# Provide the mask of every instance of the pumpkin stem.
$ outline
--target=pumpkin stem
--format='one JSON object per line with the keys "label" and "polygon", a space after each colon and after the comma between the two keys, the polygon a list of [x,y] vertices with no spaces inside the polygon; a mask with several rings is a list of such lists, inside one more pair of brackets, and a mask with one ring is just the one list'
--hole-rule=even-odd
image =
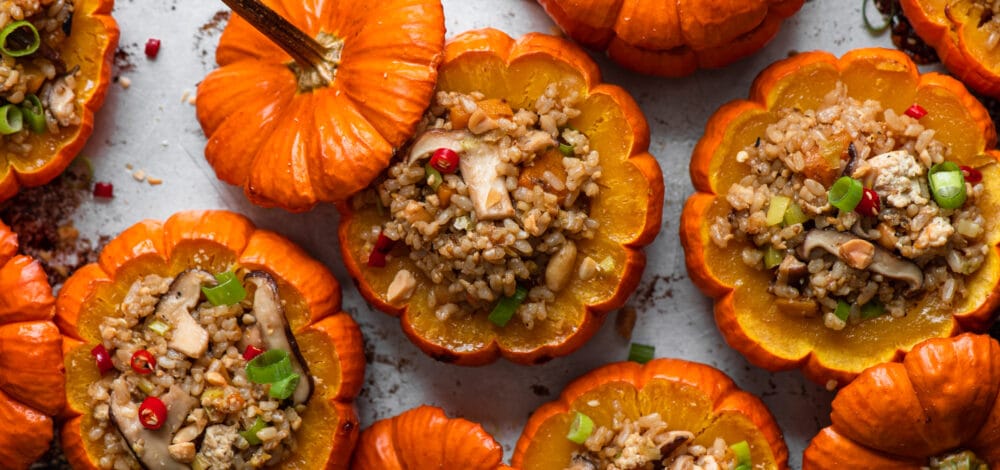
{"label": "pumpkin stem", "polygon": [[336,64],[331,64],[328,55],[328,49],[259,0],[221,0],[237,14],[290,55],[299,66],[314,70],[326,84],[332,83]]}

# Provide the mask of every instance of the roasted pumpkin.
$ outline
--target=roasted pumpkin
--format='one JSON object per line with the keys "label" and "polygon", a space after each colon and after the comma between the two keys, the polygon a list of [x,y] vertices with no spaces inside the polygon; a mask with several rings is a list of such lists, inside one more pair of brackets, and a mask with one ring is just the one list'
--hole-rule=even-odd
{"label": "roasted pumpkin", "polygon": [[985,191],[977,203],[986,221],[1000,216],[1000,167],[995,163],[1000,156],[993,148],[996,142],[995,128],[983,107],[956,80],[934,73],[920,74],[913,62],[900,52],[880,49],[862,49],[849,52],[839,59],[822,52],[800,54],[772,65],[755,80],[749,99],[725,104],[710,120],[692,156],[690,170],[696,193],[688,199],[682,215],[681,232],[688,271],[694,283],[707,295],[715,299],[715,321],[728,343],[756,365],[774,371],[801,367],[808,378],[825,385],[844,384],[871,365],[898,359],[903,353],[927,338],[952,336],[963,330],[982,330],[988,326],[1000,298],[1000,260],[996,248],[1000,233],[993,224],[986,224],[984,264],[966,280],[968,294],[953,305],[944,305],[939,296],[923,295],[902,318],[877,318],[835,332],[816,319],[780,313],[775,296],[768,291],[773,275],[769,271],[752,268],[742,261],[741,250],[751,245],[745,240],[732,240],[724,250],[710,240],[709,225],[731,209],[725,195],[729,187],[747,175],[746,165],[737,162],[739,150],[755,144],[782,109],[811,110],[821,106],[827,93],[842,83],[849,98],[877,100],[900,116],[914,104],[926,111],[919,124],[936,132],[933,137],[951,149],[948,160],[981,169]]}
{"label": "roasted pumpkin", "polygon": [[0,420],[4,425],[0,432],[0,456],[5,468],[26,469],[47,450],[53,437],[53,423],[51,417],[61,412],[65,405],[65,378],[62,359],[62,339],[53,321],[55,301],[45,273],[40,263],[25,256],[17,255],[18,247],[17,235],[4,223],[0,221]]}
{"label": "roasted pumpkin", "polygon": [[96,111],[102,106],[110,82],[113,57],[118,44],[119,30],[116,21],[110,16],[114,0],[75,0],[69,32],[58,53],[68,72],[78,67],[74,89],[75,98],[72,104],[79,119],[79,124],[58,127],[58,132],[30,133],[24,142],[32,147],[27,153],[5,152],[0,160],[0,202],[8,199],[17,193],[20,188],[39,186],[49,182],[65,170],[80,151],[93,131]]}
{"label": "roasted pumpkin", "polygon": [[[289,25],[275,15],[267,15],[258,0],[230,0],[236,12],[222,34],[215,58],[221,67],[208,75],[197,88],[197,115],[208,141],[204,154],[220,179],[243,188],[250,201],[263,206],[277,206],[292,211],[305,211],[318,202],[341,201],[365,186],[385,168],[394,152],[410,135],[431,99],[444,40],[443,10],[439,0],[408,0],[304,3],[296,0],[264,0],[265,4],[287,19]],[[257,31],[247,20],[269,32],[265,35]]]}
{"label": "roasted pumpkin", "polygon": [[612,60],[629,69],[642,73],[671,77],[687,76],[699,68],[719,68],[751,54],[766,45],[777,33],[783,20],[796,13],[805,0],[674,0],[670,1],[538,0],[552,19],[573,39],[595,50],[606,51]]}
{"label": "roasted pumpkin", "polygon": [[503,447],[478,424],[459,418],[449,419],[441,408],[429,406],[421,406],[394,417],[378,421],[362,433],[352,461],[352,468],[356,470],[408,470],[431,469],[497,470],[510,469],[502,463]]}
{"label": "roasted pumpkin", "polygon": [[548,318],[530,328],[516,321],[502,327],[490,321],[485,314],[457,315],[441,320],[429,300],[429,289],[417,289],[409,299],[391,300],[386,291],[403,269],[416,274],[416,285],[432,285],[404,250],[389,260],[385,267],[369,267],[364,236],[387,219],[380,206],[356,204],[357,200],[338,205],[342,215],[339,236],[344,260],[362,295],[377,308],[399,317],[406,335],[426,353],[441,361],[467,365],[487,364],[502,356],[519,363],[536,364],[577,350],[598,328],[608,311],[620,307],[637,285],[646,261],[641,248],[651,242],[659,232],[664,191],[660,167],[648,152],[649,132],[645,118],[632,98],[620,87],[600,83],[599,68],[583,51],[564,39],[532,33],[516,41],[498,30],[486,29],[462,33],[447,43],[437,90],[466,93],[481,92],[487,99],[505,100],[506,112],[535,103],[550,83],[566,79],[583,100],[577,107],[582,113],[567,123],[590,138],[590,147],[600,153],[601,191],[590,200],[590,217],[600,224],[593,239],[577,241],[577,252],[589,254],[593,260],[607,260],[607,274],[586,281],[576,279],[560,290],[548,309]]}
{"label": "roasted pumpkin", "polygon": [[983,94],[1000,97],[1000,25],[1000,11],[994,2],[974,0],[899,0],[903,11],[916,33],[927,43],[932,46],[949,71],[971,88]]}
{"label": "roasted pumpkin", "polygon": [[[956,337],[930,339],[914,347],[900,363],[886,363],[869,368],[839,392],[833,402],[832,425],[822,430],[813,439],[804,454],[803,469],[864,468],[868,469],[981,468],[975,465],[962,466],[964,462],[988,464],[991,469],[1000,463],[1000,344],[986,335],[964,334]],[[942,461],[953,462],[955,466],[942,465]]]}
{"label": "roasted pumpkin", "polygon": [[106,448],[88,434],[96,423],[90,404],[89,386],[101,377],[91,351],[100,341],[99,325],[108,316],[121,314],[118,308],[133,282],[146,274],[173,276],[193,268],[216,272],[238,269],[264,272],[274,279],[290,330],[315,382],[312,396],[301,415],[302,423],[297,433],[298,449],[281,463],[281,468],[346,468],[359,431],[358,420],[353,402],[362,385],[365,361],[360,331],[350,316],[340,311],[340,291],[336,280],[326,268],[289,241],[274,233],[258,229],[244,216],[224,211],[192,211],[177,213],[164,222],[146,220],[128,228],[104,247],[97,264],[86,265],[67,280],[57,298],[57,320],[63,335],[67,378],[66,396],[68,405],[61,436],[63,447],[71,464],[77,469],[98,469]]}
{"label": "roasted pumpkin", "polygon": [[764,404],[756,397],[739,389],[724,373],[707,365],[674,359],[656,359],[643,365],[632,362],[610,364],[595,370],[571,382],[557,400],[544,405],[533,413],[517,443],[512,462],[513,467],[525,470],[561,470],[569,467],[573,455],[583,451],[584,447],[568,439],[573,422],[579,413],[592,419],[593,436],[599,427],[611,428],[615,421],[629,420],[633,422],[656,412],[671,431],[690,431],[692,435],[682,445],[699,445],[710,447],[718,437],[730,445],[745,441],[749,447],[753,469],[787,469],[788,451],[779,428]]}

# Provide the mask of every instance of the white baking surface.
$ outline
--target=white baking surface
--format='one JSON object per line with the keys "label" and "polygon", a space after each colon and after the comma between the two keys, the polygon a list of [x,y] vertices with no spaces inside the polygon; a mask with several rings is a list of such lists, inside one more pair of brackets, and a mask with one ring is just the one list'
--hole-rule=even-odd
{"label": "white baking surface", "polygon": [[[113,235],[142,218],[162,219],[184,209],[225,208],[246,214],[260,226],[283,233],[328,265],[343,285],[344,307],[361,324],[369,354],[365,387],[357,403],[363,426],[422,404],[440,405],[451,414],[479,422],[503,444],[508,458],[528,416],[538,406],[557,397],[567,382],[598,366],[627,358],[628,342],[614,333],[614,314],[585,348],[541,366],[523,367],[502,361],[482,368],[464,368],[435,362],[420,352],[402,334],[397,320],[366,305],[342,266],[336,234],[337,212],[328,204],[301,215],[257,208],[246,201],[241,190],[218,181],[203,156],[205,139],[196,120],[194,106],[182,100],[214,66],[214,51],[223,22],[214,28],[212,19],[227,8],[217,0],[118,0],[114,13],[121,27],[121,45],[133,65],[114,73],[131,81],[128,88],[113,83],[97,120],[96,131],[83,153],[94,162],[96,179],[115,183],[115,199],[108,201],[88,201],[75,214],[82,236]],[[677,227],[684,200],[692,191],[687,169],[690,153],[711,113],[725,102],[746,96],[753,77],[770,63],[796,51],[823,49],[839,55],[855,47],[890,44],[888,36],[872,37],[861,24],[861,0],[813,0],[783,26],[775,41],[757,54],[722,70],[702,71],[682,80],[635,76],[595,53],[606,81],[623,86],[637,99],[649,121],[652,136],[650,149],[663,167],[666,191],[661,235],[647,250],[648,264],[637,293],[629,303],[640,313],[633,340],[655,345],[657,354],[707,363],[724,370],[742,387],[764,399],[786,435],[792,469],[801,467],[801,455],[810,438],[827,423],[833,394],[806,380],[797,370],[773,374],[752,366],[726,345],[711,319],[711,302],[696,289],[686,275]],[[491,26],[516,36],[531,31],[554,32],[554,26],[534,0],[443,0],[449,37],[468,29]],[[147,60],[141,49],[150,36],[163,40],[157,60]],[[134,180],[126,164],[165,181],[157,187]]]}

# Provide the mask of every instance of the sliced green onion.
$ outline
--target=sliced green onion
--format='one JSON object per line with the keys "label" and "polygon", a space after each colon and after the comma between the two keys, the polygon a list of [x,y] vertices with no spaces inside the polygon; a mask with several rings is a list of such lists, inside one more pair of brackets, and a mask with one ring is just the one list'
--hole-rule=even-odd
{"label": "sliced green onion", "polygon": [[240,436],[241,436],[251,445],[259,445],[263,442],[257,437],[257,433],[263,429],[267,426],[266,422],[259,417],[257,417],[255,422],[251,427],[244,431],[239,432]]}
{"label": "sliced green onion", "polygon": [[652,360],[655,354],[655,348],[654,346],[637,343],[631,343],[628,359],[629,361],[644,364]]}
{"label": "sliced green onion", "polygon": [[772,246],[768,246],[764,253],[763,259],[764,263],[766,269],[772,269],[780,265],[783,260],[784,256],[782,252],[776,249]]}
{"label": "sliced green onion", "polygon": [[292,374],[279,381],[272,383],[269,390],[269,397],[282,400],[289,398],[294,393],[300,382],[300,376],[293,372]]}
{"label": "sliced green onion", "polygon": [[491,322],[498,326],[503,327],[509,322],[517,310],[527,297],[528,292],[527,289],[521,286],[517,286],[516,290],[512,296],[502,298],[496,305],[490,314],[488,318]]}
{"label": "sliced green onion", "polygon": [[19,108],[11,104],[0,106],[0,134],[7,135],[17,133],[23,129],[23,114]]}
{"label": "sliced green onion", "polygon": [[880,34],[887,30],[891,25],[893,16],[895,16],[896,2],[889,2],[890,6],[890,13],[887,15],[883,15],[884,24],[875,27],[870,21],[867,14],[867,9],[869,0],[863,0],[862,7],[862,14],[864,26],[873,34]]}
{"label": "sliced green onion", "polygon": [[149,395],[152,393],[155,387],[153,383],[147,379],[143,378],[138,381],[137,386],[144,394]]}
{"label": "sliced green onion", "polygon": [[36,133],[44,133],[46,130],[46,123],[44,115],[44,109],[40,100],[35,94],[28,94],[25,98],[20,107],[24,120],[27,121],[29,128]]}
{"label": "sliced green onion", "polygon": [[577,444],[583,444],[592,434],[594,430],[594,423],[591,418],[577,411],[567,435],[567,439]]}
{"label": "sliced green onion", "polygon": [[209,470],[211,466],[206,457],[201,454],[197,454],[194,461],[191,465],[191,470]]}
{"label": "sliced green onion", "polygon": [[249,361],[246,367],[246,371],[248,379],[257,384],[274,383],[285,379],[293,374],[290,358],[288,352],[280,349],[271,349],[261,354]]}
{"label": "sliced green onion", "polygon": [[566,144],[559,144],[558,148],[561,153],[566,156],[573,156],[574,154],[574,148],[572,145]]}
{"label": "sliced green onion", "polygon": [[771,197],[769,207],[767,213],[766,220],[767,226],[773,226],[781,224],[783,222],[785,214],[791,202],[791,198],[784,196],[777,195]]}
{"label": "sliced green onion", "polygon": [[614,271],[615,265],[614,259],[610,256],[606,256],[599,264],[599,267],[602,272],[607,273]]}
{"label": "sliced green onion", "polygon": [[434,191],[437,191],[440,186],[443,182],[443,177],[439,171],[428,164],[425,167],[425,173],[428,184]]}
{"label": "sliced green onion", "polygon": [[159,335],[162,336],[170,329],[170,325],[159,319],[154,319],[147,325],[150,330]]}
{"label": "sliced green onion", "polygon": [[218,285],[211,287],[202,287],[202,291],[205,295],[209,302],[216,306],[229,305],[234,305],[240,302],[245,298],[247,294],[240,280],[235,273],[229,271],[215,275]]}
{"label": "sliced green onion", "polygon": [[381,217],[386,215],[386,211],[385,207],[382,202],[380,196],[376,196],[375,200],[376,202],[376,209],[379,216]]}
{"label": "sliced green onion", "polygon": [[860,315],[862,320],[868,320],[880,317],[885,313],[884,307],[881,303],[876,300],[872,300],[861,307],[860,311]]}
{"label": "sliced green onion", "polygon": [[[9,56],[14,57],[19,57],[29,55],[37,51],[41,43],[41,39],[37,29],[31,22],[22,20],[14,22],[9,24],[0,31],[0,51]],[[9,49],[8,44],[9,36],[21,28],[27,28],[32,36],[31,41],[21,49]]]}
{"label": "sliced green onion", "polygon": [[796,203],[791,203],[786,210],[784,216],[784,224],[787,226],[805,223],[810,219],[802,210],[800,206]]}
{"label": "sliced green onion", "polygon": [[958,165],[952,162],[944,162],[934,165],[929,171],[928,176],[930,188],[935,201],[940,207],[947,209],[953,209],[961,207],[965,202],[967,197],[965,185],[965,177]]}
{"label": "sliced green onion", "polygon": [[828,199],[830,204],[844,212],[848,212],[853,211],[860,202],[863,194],[863,186],[861,181],[845,176],[838,179],[831,187],[828,193]]}
{"label": "sliced green onion", "polygon": [[740,464],[735,467],[734,466],[734,470],[750,470],[752,469],[751,465],[747,464]]}
{"label": "sliced green onion", "polygon": [[835,316],[842,321],[846,322],[850,314],[850,305],[842,300],[838,300],[837,306],[834,312]]}
{"label": "sliced green onion", "polygon": [[752,464],[752,460],[750,447],[747,441],[740,441],[730,446],[730,450],[734,453],[737,462],[737,466],[744,465],[750,466]]}

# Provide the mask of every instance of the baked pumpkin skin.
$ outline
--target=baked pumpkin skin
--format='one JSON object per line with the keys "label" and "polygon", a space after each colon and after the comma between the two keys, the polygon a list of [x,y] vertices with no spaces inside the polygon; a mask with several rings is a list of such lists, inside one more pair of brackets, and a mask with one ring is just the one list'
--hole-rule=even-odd
{"label": "baked pumpkin skin", "polygon": [[566,438],[576,412],[582,412],[592,419],[595,427],[608,426],[617,412],[608,404],[614,401],[626,418],[633,420],[657,411],[672,430],[688,430],[696,433],[694,443],[710,446],[715,437],[722,437],[730,444],[745,440],[749,443],[754,469],[787,469],[788,452],[781,432],[766,406],[756,397],[739,389],[733,381],[722,372],[707,365],[675,359],[655,359],[643,365],[631,361],[609,364],[588,373],[569,384],[557,400],[544,405],[533,413],[517,443],[511,465],[521,470],[561,470],[568,467],[573,452],[580,447]]}
{"label": "baked pumpkin skin", "polygon": [[570,37],[590,48],[607,52],[611,59],[629,69],[642,73],[670,77],[686,76],[701,68],[719,68],[751,54],[766,45],[777,33],[782,22],[800,9],[805,0],[677,0],[663,1],[641,0],[618,1],[602,0],[538,0],[548,14]]}
{"label": "baked pumpkin skin", "polygon": [[841,390],[833,401],[832,424],[814,437],[804,455],[803,468],[809,470],[845,468],[890,469],[917,469],[927,466],[930,458],[957,451],[970,450],[992,468],[1000,463],[1000,344],[986,335],[964,334],[956,337],[930,339],[913,348],[901,362],[880,364],[866,370],[853,382]]}
{"label": "baked pumpkin skin", "polygon": [[17,255],[18,246],[17,237],[8,226],[0,221],[0,424],[0,458],[5,468],[26,469],[46,451],[53,437],[52,416],[58,414],[65,405],[65,378],[62,359],[62,339],[53,321],[55,301],[45,273],[39,262],[25,256]]}
{"label": "baked pumpkin skin", "polygon": [[991,32],[982,30],[982,25],[990,20],[983,21],[983,16],[975,13],[974,0],[899,0],[904,13],[918,35],[936,50],[938,55],[949,71],[969,86],[981,93],[1000,98],[1000,48],[991,48],[987,46]]}
{"label": "baked pumpkin skin", "polygon": [[957,80],[936,73],[920,74],[915,64],[901,52],[883,49],[858,49],[838,58],[823,52],[803,53],[770,66],[755,79],[749,98],[724,105],[711,118],[693,154],[690,169],[696,193],[689,198],[683,211],[680,232],[690,278],[705,294],[715,299],[715,320],[727,342],[757,366],[773,371],[800,368],[809,379],[824,385],[833,380],[845,385],[868,366],[899,359],[903,353],[927,338],[952,336],[963,330],[981,331],[988,327],[1000,298],[1000,257],[995,247],[1000,240],[1000,232],[994,225],[986,236],[988,245],[994,246],[980,270],[969,279],[969,294],[960,305],[943,309],[927,298],[919,304],[919,313],[893,319],[885,318],[854,325],[838,332],[830,329],[814,318],[795,318],[779,313],[767,288],[772,273],[751,268],[739,260],[743,242],[732,243],[724,250],[711,243],[708,232],[710,221],[728,210],[723,197],[730,185],[742,177],[743,167],[734,161],[737,151],[752,143],[775,118],[775,111],[781,108],[811,109],[819,106],[838,80],[845,82],[850,97],[876,100],[900,114],[915,102],[930,112],[920,123],[937,131],[936,138],[952,148],[951,161],[983,169],[987,193],[979,203],[986,220],[997,220],[1000,213],[1000,167],[996,165],[1000,152],[994,151],[996,132],[986,110]]}
{"label": "baked pumpkin skin", "polygon": [[253,203],[297,212],[307,210],[318,202],[341,201],[364,187],[386,167],[395,150],[409,138],[431,99],[444,40],[443,10],[439,0],[368,0],[360,2],[303,2],[296,0],[266,0],[262,1],[314,39],[321,34],[344,45],[337,61],[331,61],[336,74],[330,84],[310,89],[301,87],[291,56],[236,14],[223,31],[215,57],[220,67],[208,75],[198,87],[197,116],[208,139],[204,154],[220,179],[241,187]]}
{"label": "baked pumpkin skin", "polygon": [[104,248],[97,263],[85,266],[67,280],[57,298],[57,321],[62,332],[67,374],[65,422],[62,429],[62,445],[70,463],[77,469],[97,469],[103,450],[87,437],[93,419],[88,407],[88,386],[100,376],[90,351],[99,341],[98,328],[102,318],[113,313],[134,280],[149,273],[170,277],[195,266],[210,272],[223,272],[234,266],[267,272],[276,280],[288,322],[312,375],[320,379],[304,414],[302,427],[298,433],[299,446],[296,454],[281,464],[280,468],[309,469],[317,468],[346,469],[359,431],[359,423],[353,402],[362,385],[365,363],[360,330],[350,316],[340,311],[340,292],[338,283],[326,268],[288,240],[272,232],[258,229],[246,217],[226,211],[190,211],[175,214],[164,222],[147,220],[128,228]]}
{"label": "baked pumpkin skin", "polygon": [[510,470],[502,463],[503,447],[478,424],[459,418],[449,419],[442,409],[425,405],[405,412],[397,416],[376,422],[362,433],[352,461],[352,470],[415,470],[431,468],[474,470]]}
{"label": "baked pumpkin skin", "polygon": [[548,83],[564,77],[576,78],[583,101],[579,107],[583,114],[569,122],[591,139],[591,146],[600,153],[603,190],[592,200],[591,217],[601,222],[596,238],[580,242],[580,250],[597,259],[613,258],[615,275],[570,283],[550,306],[550,318],[529,329],[515,321],[502,328],[491,323],[485,314],[439,321],[428,303],[426,290],[419,289],[408,302],[388,303],[385,291],[400,268],[410,270],[422,282],[430,282],[406,255],[394,256],[384,268],[368,268],[363,233],[386,219],[373,206],[356,211],[349,202],[338,205],[342,216],[339,233],[343,259],[361,294],[378,309],[400,318],[405,334],[422,350],[438,360],[464,365],[480,365],[492,362],[501,356],[521,364],[537,364],[576,350],[594,334],[610,310],[620,307],[635,289],[646,262],[641,248],[653,241],[660,228],[664,189],[660,167],[648,152],[649,134],[647,122],[633,99],[620,87],[600,83],[599,69],[586,53],[566,40],[542,34],[529,34],[516,41],[498,30],[486,29],[462,33],[447,43],[438,86],[439,91],[482,92],[489,98],[503,98],[515,109],[540,97]]}
{"label": "baked pumpkin skin", "polygon": [[59,53],[68,68],[80,67],[75,90],[77,111],[80,117],[80,125],[63,127],[56,133],[31,134],[26,141],[33,149],[23,156],[7,152],[0,160],[0,202],[11,198],[23,187],[34,187],[48,183],[64,171],[83,147],[93,131],[96,112],[103,104],[110,81],[113,58],[119,40],[119,28],[110,14],[115,0],[75,0],[71,33],[66,39]]}

